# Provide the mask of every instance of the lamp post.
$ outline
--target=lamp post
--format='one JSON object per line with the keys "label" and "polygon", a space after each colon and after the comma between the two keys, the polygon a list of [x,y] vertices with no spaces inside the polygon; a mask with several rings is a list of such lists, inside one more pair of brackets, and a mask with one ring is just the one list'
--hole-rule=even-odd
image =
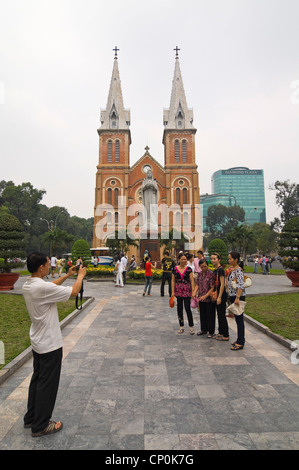
{"label": "lamp post", "polygon": [[[62,213],[66,213],[66,211],[65,210],[61,210],[57,215],[54,222],[53,220],[48,221],[48,220],[44,218],[40,218],[40,220],[46,221],[48,225],[48,229],[52,234],[57,225],[58,216]],[[52,257],[52,239],[49,244],[50,246],[50,257]]]}

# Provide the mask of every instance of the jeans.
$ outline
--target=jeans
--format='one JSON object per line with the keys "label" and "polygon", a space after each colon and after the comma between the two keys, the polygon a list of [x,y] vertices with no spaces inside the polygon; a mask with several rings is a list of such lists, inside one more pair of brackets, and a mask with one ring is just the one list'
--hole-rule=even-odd
{"label": "jeans", "polygon": [[148,288],[148,295],[150,295],[153,279],[153,276],[146,276],[145,279],[145,283],[144,292],[145,294]]}
{"label": "jeans", "polygon": [[[236,343],[240,345],[244,346],[245,342],[245,331],[244,318],[244,314],[240,314],[242,315],[235,315],[235,319],[237,326],[237,338]],[[235,296],[231,297],[230,298],[230,303],[233,304],[236,298]],[[245,301],[245,296],[241,296],[240,299],[240,300]]]}
{"label": "jeans", "polygon": [[161,291],[160,289],[161,295],[162,296],[164,296],[164,287],[167,280],[168,284],[169,298],[171,295],[171,287],[172,275],[171,273],[163,272],[162,276],[161,287]]}
{"label": "jeans", "polygon": [[177,297],[177,311],[179,322],[180,327],[184,327],[183,310],[184,305],[186,307],[185,308],[188,320],[189,327],[193,327],[194,325],[192,312],[190,306],[191,298],[189,297]]}
{"label": "jeans", "polygon": [[33,351],[33,374],[30,382],[27,409],[27,412],[24,417],[24,424],[32,424],[31,428],[32,432],[40,432],[46,428],[52,416],[52,414],[55,404],[59,384],[62,358],[62,348],[43,354],[39,354]]}

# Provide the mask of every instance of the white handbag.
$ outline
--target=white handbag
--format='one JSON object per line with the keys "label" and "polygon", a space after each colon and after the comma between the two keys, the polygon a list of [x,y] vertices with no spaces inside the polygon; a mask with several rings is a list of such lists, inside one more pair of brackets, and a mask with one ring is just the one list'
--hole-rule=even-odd
{"label": "white handbag", "polygon": [[243,301],[240,300],[238,305],[234,303],[233,303],[227,308],[228,312],[238,316],[243,314],[245,309],[246,303],[247,302]]}

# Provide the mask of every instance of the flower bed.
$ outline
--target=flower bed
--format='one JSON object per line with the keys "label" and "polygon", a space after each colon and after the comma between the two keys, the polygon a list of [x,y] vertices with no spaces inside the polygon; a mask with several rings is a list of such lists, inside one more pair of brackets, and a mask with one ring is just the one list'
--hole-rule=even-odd
{"label": "flower bed", "polygon": [[91,265],[88,265],[87,268],[87,275],[96,276],[113,276],[114,274],[114,269],[116,269],[112,266],[109,266],[103,265],[95,267]]}

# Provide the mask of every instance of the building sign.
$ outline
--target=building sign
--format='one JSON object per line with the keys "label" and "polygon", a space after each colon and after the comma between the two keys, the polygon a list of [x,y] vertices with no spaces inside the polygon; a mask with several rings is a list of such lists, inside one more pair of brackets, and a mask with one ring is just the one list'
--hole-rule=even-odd
{"label": "building sign", "polygon": [[222,171],[222,175],[261,175],[263,174],[263,170],[253,170],[246,168],[231,168],[233,169],[223,170]]}

